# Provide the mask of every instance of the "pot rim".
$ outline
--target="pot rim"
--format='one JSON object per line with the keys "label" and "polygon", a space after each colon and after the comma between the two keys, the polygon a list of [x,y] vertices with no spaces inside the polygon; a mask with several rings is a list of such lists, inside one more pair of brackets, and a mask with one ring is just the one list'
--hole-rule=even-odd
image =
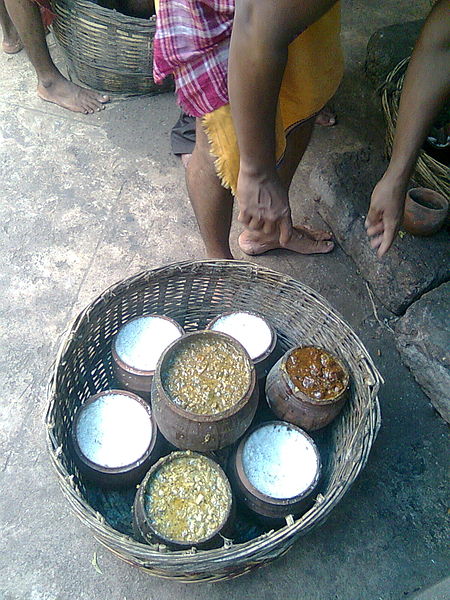
{"label": "pot rim", "polygon": [[152,370],[145,370],[136,368],[129,365],[120,358],[117,352],[116,346],[117,338],[122,328],[132,322],[142,318],[153,317],[157,317],[165,320],[176,326],[181,335],[176,341],[185,335],[185,332],[182,326],[176,321],[170,317],[152,313],[150,314],[145,314],[137,316],[123,323],[114,337],[111,350],[113,362],[121,369],[129,374],[136,375],[147,378],[151,378],[154,376],[156,369]]}
{"label": "pot rim", "polygon": [[[280,360],[280,369],[282,376],[286,381],[293,395],[292,397],[294,401],[303,402],[319,407],[322,406],[327,406],[338,403],[348,391],[350,386],[350,371],[344,362],[332,352],[318,346],[308,345],[297,346],[287,351]],[[304,348],[311,348],[318,349],[330,355],[342,368],[346,375],[346,382],[343,390],[336,396],[332,398],[324,400],[320,400],[312,398],[300,390],[292,381],[286,369],[286,363],[290,355],[295,351]]]}
{"label": "pot rim", "polygon": [[275,329],[269,321],[264,317],[260,314],[254,311],[246,310],[235,310],[231,311],[227,311],[218,315],[211,320],[207,325],[205,329],[213,331],[219,331],[212,328],[215,323],[220,319],[227,316],[238,313],[242,313],[247,314],[258,317],[264,321],[268,327],[270,331],[271,335],[271,342],[267,350],[255,358],[250,360],[256,365],[263,361],[270,356],[275,348],[277,341],[277,335]]}
{"label": "pot rim", "polygon": [[[414,206],[425,212],[433,215],[446,213],[449,209],[449,202],[447,198],[440,193],[430,188],[422,187],[416,187],[408,189],[406,196],[407,201],[411,203]],[[411,197],[411,192],[415,192],[420,193],[426,192],[428,195],[433,197],[440,205],[439,207],[432,208],[425,206]]]}
{"label": "pot rim", "polygon": [[[261,423],[253,428],[244,435],[240,441],[235,454],[235,466],[238,477],[245,487],[248,492],[258,499],[272,506],[287,506],[294,505],[308,497],[313,492],[317,485],[322,474],[322,460],[315,441],[301,428],[289,422],[280,420],[272,420]],[[295,496],[290,498],[275,498],[264,493],[255,488],[246,475],[242,459],[243,452],[245,444],[250,436],[257,430],[268,425],[281,425],[295,430],[304,436],[311,444],[316,456],[317,462],[317,468],[315,476],[313,480],[306,490]]]}
{"label": "pot rim", "polygon": [[199,540],[186,542],[175,540],[167,537],[160,533],[153,527],[151,519],[146,519],[146,523],[157,538],[169,544],[176,545],[182,548],[190,548],[198,545],[207,543],[220,533],[226,524],[232,512],[233,500],[233,495],[230,482],[226,474],[222,468],[217,462],[201,453],[189,450],[178,450],[162,457],[154,464],[151,467],[140,484],[138,492],[136,496],[136,502],[141,501],[141,505],[145,509],[144,493],[148,483],[155,472],[165,464],[179,458],[193,457],[197,459],[200,458],[205,460],[213,467],[224,482],[227,490],[228,501],[228,507],[223,520],[219,526],[209,535]]}
{"label": "pot rim", "polygon": [[[76,455],[82,464],[97,473],[112,475],[116,475],[129,473],[138,468],[150,457],[155,447],[158,430],[154,416],[150,406],[146,401],[136,394],[126,390],[116,389],[111,389],[100,392],[90,397],[77,409],[72,425],[70,434],[73,447]],[[106,467],[92,461],[84,455],[78,443],[76,430],[81,415],[85,407],[93,403],[103,396],[111,395],[115,394],[128,396],[144,407],[150,418],[152,426],[152,431],[149,445],[140,458],[133,462],[119,467]]]}
{"label": "pot rim", "polygon": [[[166,349],[161,356],[154,374],[153,384],[161,387],[172,409],[182,417],[199,422],[213,423],[230,417],[239,412],[249,401],[255,389],[256,383],[256,371],[253,362],[245,349],[236,339],[229,335],[224,333],[211,330],[203,330],[189,333],[176,340],[169,346]],[[250,373],[250,381],[248,387],[241,397],[235,404],[225,411],[214,414],[199,414],[188,411],[175,403],[165,388],[162,381],[161,372],[165,362],[169,357],[175,346],[179,344],[185,343],[188,338],[209,335],[222,337],[235,346],[237,350],[242,351],[247,359]]]}

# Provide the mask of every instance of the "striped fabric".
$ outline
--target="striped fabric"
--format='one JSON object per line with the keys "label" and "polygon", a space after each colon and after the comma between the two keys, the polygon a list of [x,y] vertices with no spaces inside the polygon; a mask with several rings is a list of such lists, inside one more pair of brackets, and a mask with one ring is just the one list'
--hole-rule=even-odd
{"label": "striped fabric", "polygon": [[184,112],[193,116],[200,117],[228,103],[227,75],[229,47],[234,14],[235,0],[159,0],[156,34],[154,40],[154,77],[156,82],[162,82],[167,75],[174,74],[178,101]]}

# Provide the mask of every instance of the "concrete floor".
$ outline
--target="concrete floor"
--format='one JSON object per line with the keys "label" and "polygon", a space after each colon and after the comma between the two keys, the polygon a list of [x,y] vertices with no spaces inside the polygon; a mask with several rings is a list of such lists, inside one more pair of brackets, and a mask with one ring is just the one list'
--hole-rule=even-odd
{"label": "concrete floor", "polygon": [[[232,582],[188,586],[152,578],[122,563],[95,541],[88,530],[74,517],[61,494],[46,453],[43,418],[46,402],[46,385],[61,335],[75,316],[107,286],[138,271],[177,261],[202,257],[202,245],[185,192],[182,167],[170,153],[168,134],[178,112],[172,95],[113,102],[102,115],[80,116],[40,101],[34,94],[35,78],[23,52],[14,57],[0,56],[0,257],[1,396],[0,411],[0,600],[114,600],[183,598],[190,600],[237,598],[324,600],[396,600],[413,597],[430,586],[445,594],[449,560],[445,553],[446,487],[446,428],[406,369],[401,364],[390,333],[375,320],[366,289],[351,260],[338,248],[329,256],[304,257],[275,252],[254,261],[296,277],[321,292],[342,313],[367,346],[387,382],[380,394],[384,424],[363,474],[323,527],[300,540],[288,555],[264,569]],[[373,114],[374,94],[364,79],[363,65],[367,40],[375,29],[395,22],[424,17],[429,1],[343,1],[343,38],[347,59],[346,77],[336,100],[340,123],[335,129],[318,129],[294,183],[295,216],[317,225],[307,184],[309,168],[330,148],[371,143],[381,154],[383,133],[379,115]],[[96,552],[101,575],[91,563]],[[234,245],[237,258],[244,257]],[[380,172],[374,169],[374,184]]]}

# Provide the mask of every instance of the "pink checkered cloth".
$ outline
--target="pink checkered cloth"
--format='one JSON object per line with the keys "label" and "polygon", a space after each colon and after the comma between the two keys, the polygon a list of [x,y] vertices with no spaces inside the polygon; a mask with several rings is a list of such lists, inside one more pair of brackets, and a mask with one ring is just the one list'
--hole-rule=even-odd
{"label": "pink checkered cloth", "polygon": [[49,0],[33,0],[34,3],[38,5],[41,13],[41,16],[44,27],[48,27],[53,21],[56,15],[53,11]]}
{"label": "pink checkered cloth", "polygon": [[235,0],[160,0],[154,42],[154,80],[160,84],[170,73],[174,76],[178,101],[183,111],[192,116],[200,117],[217,109],[229,102],[227,84],[228,61],[229,47],[235,7]]}

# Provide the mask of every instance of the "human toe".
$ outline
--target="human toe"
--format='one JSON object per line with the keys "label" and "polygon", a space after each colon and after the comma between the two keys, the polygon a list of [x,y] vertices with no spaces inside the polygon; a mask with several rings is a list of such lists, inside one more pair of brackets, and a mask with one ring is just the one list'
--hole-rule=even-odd
{"label": "human toe", "polygon": [[102,105],[110,101],[110,97],[106,94],[100,94],[95,92],[93,93],[96,101]]}

